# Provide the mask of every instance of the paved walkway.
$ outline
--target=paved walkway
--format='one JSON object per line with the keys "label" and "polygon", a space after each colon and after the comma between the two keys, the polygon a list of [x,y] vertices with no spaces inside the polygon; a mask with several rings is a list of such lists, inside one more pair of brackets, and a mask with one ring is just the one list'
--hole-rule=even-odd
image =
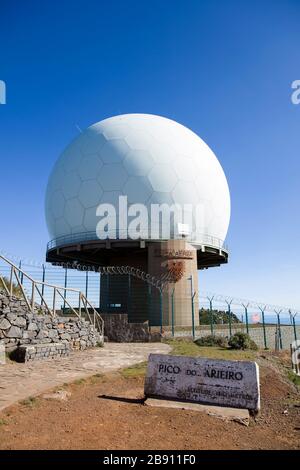
{"label": "paved walkway", "polygon": [[104,348],[93,349],[77,352],[72,352],[69,357],[52,360],[46,360],[23,364],[10,362],[3,366],[0,365],[0,410],[28,397],[38,395],[51,388],[99,373],[105,373],[146,361],[150,353],[168,353],[171,349],[168,345],[159,343],[106,343]]}

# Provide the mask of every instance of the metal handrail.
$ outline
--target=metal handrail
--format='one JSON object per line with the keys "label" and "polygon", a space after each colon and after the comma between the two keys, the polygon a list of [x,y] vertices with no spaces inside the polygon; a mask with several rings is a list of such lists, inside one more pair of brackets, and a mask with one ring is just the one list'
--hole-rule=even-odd
{"label": "metal handrail", "polygon": [[[0,285],[2,284],[7,295],[11,298],[13,295],[14,285],[14,281],[17,281],[17,286],[20,290],[29,310],[33,312],[37,309],[45,308],[52,318],[56,316],[56,301],[57,295],[61,297],[73,313],[80,319],[82,319],[82,309],[84,311],[90,321],[98,330],[101,335],[103,335],[104,329],[104,322],[100,314],[99,314],[81,291],[77,289],[49,284],[49,283],[33,279],[33,278],[2,255],[0,253],[0,259],[10,266],[10,275],[7,283],[0,271]],[[71,292],[78,295],[78,313],[69,302],[66,297],[67,292]],[[44,286],[53,289],[52,304],[51,306],[48,305],[43,294]],[[30,282],[31,290],[31,298],[27,295],[20,278],[21,276]],[[35,304],[36,294],[40,297],[41,304]]]}
{"label": "metal handrail", "polygon": [[[78,243],[88,241],[102,240],[97,236],[96,232],[81,232],[63,236],[58,237],[49,241],[47,245],[47,251],[65,245],[73,243]],[[197,239],[192,236],[188,236],[183,239],[197,245],[206,245],[227,251],[228,251],[228,247],[223,240],[213,236],[205,234],[200,234]],[[167,239],[162,238],[156,239],[149,237],[149,232],[141,233],[139,238],[137,240],[130,238],[127,230],[117,230],[117,237],[113,232],[111,238],[108,231],[107,233],[107,239],[114,240],[128,240],[132,241],[143,240],[148,240],[152,242],[159,241],[167,241]],[[170,239],[182,239],[182,237],[178,235],[172,235]]]}

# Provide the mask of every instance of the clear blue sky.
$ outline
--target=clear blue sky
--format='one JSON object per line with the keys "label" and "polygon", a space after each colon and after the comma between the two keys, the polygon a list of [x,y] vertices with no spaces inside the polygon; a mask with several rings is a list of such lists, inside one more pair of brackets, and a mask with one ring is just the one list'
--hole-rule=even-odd
{"label": "clear blue sky", "polygon": [[0,78],[7,83],[7,104],[0,106],[1,211],[0,218],[0,248],[27,258],[43,260],[48,237],[44,217],[44,194],[48,176],[55,160],[62,150],[77,133],[76,124],[83,128],[106,117],[120,113],[137,112],[159,114],[179,121],[199,134],[217,154],[228,178],[232,199],[232,219],[227,241],[231,250],[230,264],[200,274],[200,289],[299,307],[300,254],[299,245],[300,157],[299,153],[300,107],[291,103],[291,82],[300,78],[300,1],[278,1],[124,0],[100,1],[26,1],[0,0]]}

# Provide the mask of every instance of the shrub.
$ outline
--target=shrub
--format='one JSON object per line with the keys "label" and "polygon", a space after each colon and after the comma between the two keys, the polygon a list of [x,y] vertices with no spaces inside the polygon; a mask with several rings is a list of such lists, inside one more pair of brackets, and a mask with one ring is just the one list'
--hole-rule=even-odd
{"label": "shrub", "polygon": [[[3,284],[3,282],[9,291],[10,289],[10,281],[8,278],[4,277],[0,280],[0,292],[6,294],[6,291]],[[12,288],[12,294],[17,297],[22,297],[23,295],[21,288],[15,283],[13,283]]]}
{"label": "shrub", "polygon": [[227,340],[228,341],[226,337],[215,335],[208,335],[197,339],[195,342],[198,346],[204,346],[208,347],[217,346],[224,348],[228,346]]}
{"label": "shrub", "polygon": [[244,350],[249,349],[256,350],[259,348],[256,344],[250,337],[247,333],[240,332],[236,332],[230,339],[228,343],[228,345],[231,349]]}

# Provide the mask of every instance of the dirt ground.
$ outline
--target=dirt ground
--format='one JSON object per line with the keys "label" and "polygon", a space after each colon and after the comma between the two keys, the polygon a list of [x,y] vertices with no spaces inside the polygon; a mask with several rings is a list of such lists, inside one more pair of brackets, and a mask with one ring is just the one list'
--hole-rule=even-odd
{"label": "dirt ground", "polygon": [[11,407],[0,413],[0,449],[154,449],[184,449],[300,449],[300,399],[296,387],[285,378],[281,371],[281,365],[287,358],[259,356],[261,378],[262,410],[259,417],[251,419],[249,427],[233,422],[225,422],[200,412],[146,407],[143,403],[144,369],[140,366],[128,374],[121,371],[105,375],[99,375],[62,387],[71,394],[66,401],[51,400],[40,397],[29,399]]}

